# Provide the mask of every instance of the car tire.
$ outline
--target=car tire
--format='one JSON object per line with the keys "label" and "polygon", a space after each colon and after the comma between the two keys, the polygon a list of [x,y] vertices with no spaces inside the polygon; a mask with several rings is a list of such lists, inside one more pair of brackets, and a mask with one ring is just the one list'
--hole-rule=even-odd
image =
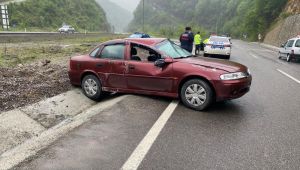
{"label": "car tire", "polygon": [[96,76],[92,75],[88,75],[84,77],[81,84],[81,87],[83,91],[84,95],[93,100],[98,101],[102,98],[103,94],[102,90],[102,86],[99,80]]}
{"label": "car tire", "polygon": [[281,58],[281,53],[279,52],[278,54],[278,58],[281,59],[282,57]]}
{"label": "car tire", "polygon": [[291,58],[290,54],[288,54],[286,60],[288,62],[292,61],[291,60]]}
{"label": "car tire", "polygon": [[225,58],[226,59],[228,59],[229,60],[231,56],[230,55],[226,55]]}
{"label": "car tire", "polygon": [[192,79],[184,83],[180,90],[180,98],[184,105],[192,109],[199,111],[206,109],[212,102],[213,100],[213,93],[212,89],[208,83],[200,79]]}

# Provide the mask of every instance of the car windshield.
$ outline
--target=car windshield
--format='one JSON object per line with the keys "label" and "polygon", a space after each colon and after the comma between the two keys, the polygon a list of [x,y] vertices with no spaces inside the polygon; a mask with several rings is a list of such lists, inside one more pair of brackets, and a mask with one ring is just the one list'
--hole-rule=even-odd
{"label": "car windshield", "polygon": [[167,55],[175,59],[178,58],[184,58],[192,56],[192,54],[185,50],[180,47],[174,43],[168,40],[166,40],[162,42],[155,46],[155,48],[161,51]]}

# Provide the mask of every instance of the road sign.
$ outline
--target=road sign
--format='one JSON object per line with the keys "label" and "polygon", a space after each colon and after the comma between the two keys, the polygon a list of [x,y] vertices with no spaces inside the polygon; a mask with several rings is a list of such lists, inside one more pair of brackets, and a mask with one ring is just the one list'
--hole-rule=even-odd
{"label": "road sign", "polygon": [[1,12],[0,10],[1,14],[2,28],[6,30],[10,29],[9,28],[9,21],[8,10],[7,5],[2,5],[0,6]]}

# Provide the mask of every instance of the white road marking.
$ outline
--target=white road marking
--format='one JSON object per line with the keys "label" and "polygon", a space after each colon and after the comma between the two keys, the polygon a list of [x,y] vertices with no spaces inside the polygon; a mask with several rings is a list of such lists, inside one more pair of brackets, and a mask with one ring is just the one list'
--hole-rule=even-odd
{"label": "white road marking", "polygon": [[118,97],[105,101],[101,102],[98,104],[93,106],[74,117],[65,120],[59,124],[45,131],[38,136],[30,139],[12,149],[7,151],[0,156],[0,169],[2,170],[11,169],[17,165],[30,157],[34,155],[39,151],[49,146],[49,145],[75,128],[92,119],[92,117],[98,114],[102,111],[113,106],[128,96],[126,95]]}
{"label": "white road marking", "polygon": [[176,108],[178,104],[178,101],[172,101],[152,127],[147,134],[139,144],[128,159],[124,164],[121,169],[124,170],[135,170],[139,167],[140,163],[141,163],[161,131],[164,127],[168,120],[171,116]]}
{"label": "white road marking", "polygon": [[279,72],[293,80],[299,84],[300,84],[300,80],[297,79],[290,75],[279,69],[276,70],[279,71]]}
{"label": "white road marking", "polygon": [[259,58],[259,57],[251,53],[250,54],[251,56],[257,59]]}

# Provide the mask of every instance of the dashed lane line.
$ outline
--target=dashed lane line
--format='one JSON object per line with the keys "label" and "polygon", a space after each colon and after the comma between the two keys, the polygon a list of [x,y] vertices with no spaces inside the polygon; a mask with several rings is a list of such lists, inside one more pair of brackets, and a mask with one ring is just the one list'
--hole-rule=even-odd
{"label": "dashed lane line", "polygon": [[135,170],[139,167],[140,163],[141,163],[151,147],[169,119],[178,105],[178,101],[173,100],[169,105],[164,111],[159,118],[152,127],[143,139],[139,144],[125,163],[122,167],[121,170]]}
{"label": "dashed lane line", "polygon": [[279,69],[276,70],[278,71],[289,78],[293,80],[299,84],[300,84],[300,80],[297,79],[283,71]]}

